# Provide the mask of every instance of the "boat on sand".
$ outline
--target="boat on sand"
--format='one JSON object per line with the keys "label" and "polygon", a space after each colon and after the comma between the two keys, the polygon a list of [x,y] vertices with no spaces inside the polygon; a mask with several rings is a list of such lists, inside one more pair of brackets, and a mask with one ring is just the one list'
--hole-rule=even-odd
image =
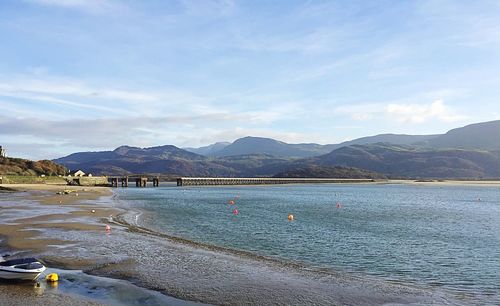
{"label": "boat on sand", "polygon": [[8,260],[4,260],[0,255],[0,279],[17,280],[28,280],[33,281],[37,279],[41,273],[45,271],[46,267],[40,262],[34,258],[24,258]]}

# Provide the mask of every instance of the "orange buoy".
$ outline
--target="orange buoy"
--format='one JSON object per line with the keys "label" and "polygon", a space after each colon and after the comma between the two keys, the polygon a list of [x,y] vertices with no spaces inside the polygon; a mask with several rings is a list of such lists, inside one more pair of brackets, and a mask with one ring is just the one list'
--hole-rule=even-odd
{"label": "orange buoy", "polygon": [[235,204],[234,200],[230,200],[228,203],[231,205],[234,205]]}
{"label": "orange buoy", "polygon": [[289,221],[293,221],[294,219],[294,218],[293,214],[288,214],[288,219]]}

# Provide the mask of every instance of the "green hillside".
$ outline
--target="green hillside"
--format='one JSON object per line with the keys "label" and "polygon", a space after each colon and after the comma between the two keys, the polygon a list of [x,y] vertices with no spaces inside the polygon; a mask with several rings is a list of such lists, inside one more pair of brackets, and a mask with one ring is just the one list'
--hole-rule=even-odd
{"label": "green hillside", "polygon": [[470,179],[493,178],[500,178],[500,151],[453,149],[428,149],[406,146],[401,146],[383,143],[368,145],[357,145],[345,147],[335,150],[328,154],[310,159],[310,162],[318,165],[356,167],[373,171],[394,177],[431,178],[466,178]]}
{"label": "green hillside", "polygon": [[349,167],[332,166],[305,165],[307,166],[301,166],[295,167],[290,170],[282,172],[274,176],[278,178],[335,178],[358,179],[386,179],[387,177],[383,175],[373,172],[361,169]]}

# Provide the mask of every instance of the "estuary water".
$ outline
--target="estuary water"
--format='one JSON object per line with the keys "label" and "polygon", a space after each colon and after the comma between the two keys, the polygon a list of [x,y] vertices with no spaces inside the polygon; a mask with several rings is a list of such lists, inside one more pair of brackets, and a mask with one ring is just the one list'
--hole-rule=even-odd
{"label": "estuary water", "polygon": [[[302,264],[313,269],[328,269],[363,275],[370,275],[391,281],[441,289],[478,298],[483,301],[499,301],[500,291],[500,187],[452,186],[419,186],[394,184],[374,185],[323,184],[319,185],[247,186],[217,187],[173,187],[116,189],[118,196],[125,205],[141,212],[135,219],[137,225],[170,235],[201,243],[250,252],[254,254]],[[289,213],[294,215],[294,221],[287,220]]]}

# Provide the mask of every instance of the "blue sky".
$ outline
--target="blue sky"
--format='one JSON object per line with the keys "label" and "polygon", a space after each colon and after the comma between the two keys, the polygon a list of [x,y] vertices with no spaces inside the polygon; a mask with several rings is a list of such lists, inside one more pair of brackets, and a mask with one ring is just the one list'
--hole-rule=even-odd
{"label": "blue sky", "polygon": [[166,1],[64,0],[2,0],[0,4],[0,145],[6,147],[9,155],[35,159],[60,157],[76,151],[109,150],[123,144],[143,147],[170,144],[181,147],[206,145],[218,141],[231,141],[247,135],[269,137],[292,143],[308,142],[331,143],[382,133],[434,134],[471,123],[500,119],[500,1],[382,1],[246,1],[218,0]]}

